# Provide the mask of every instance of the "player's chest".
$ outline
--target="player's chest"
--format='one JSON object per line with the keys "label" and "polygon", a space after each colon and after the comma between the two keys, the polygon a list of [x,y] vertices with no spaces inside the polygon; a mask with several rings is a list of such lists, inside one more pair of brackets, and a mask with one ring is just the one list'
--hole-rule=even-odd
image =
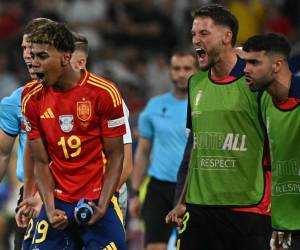
{"label": "player's chest", "polygon": [[57,136],[67,134],[85,134],[87,135],[97,128],[100,120],[100,116],[97,110],[97,104],[95,98],[92,96],[88,96],[83,93],[82,94],[76,93],[77,94],[64,96],[62,95],[49,95],[43,98],[40,105],[39,114],[40,119],[39,120],[41,126],[48,136],[54,135]]}

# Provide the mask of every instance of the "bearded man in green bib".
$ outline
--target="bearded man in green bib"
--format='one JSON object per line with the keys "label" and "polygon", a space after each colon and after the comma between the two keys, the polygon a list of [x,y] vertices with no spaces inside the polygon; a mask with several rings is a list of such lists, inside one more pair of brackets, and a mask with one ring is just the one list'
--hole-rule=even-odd
{"label": "bearded man in green bib", "polygon": [[238,56],[234,47],[238,31],[238,22],[235,16],[227,9],[220,5],[207,5],[193,12],[192,41],[197,54],[199,66],[202,71],[191,77],[189,83],[189,98],[187,127],[191,130],[190,137],[193,143],[185,186],[178,204],[166,217],[166,222],[180,226],[177,249],[200,250],[261,250],[268,249],[269,241],[271,237],[271,227],[269,207],[270,190],[269,186],[270,172],[264,167],[266,135],[258,103],[260,95],[248,89],[243,70],[246,62]]}
{"label": "bearded man in green bib", "polygon": [[244,43],[243,50],[248,52],[244,54],[246,61],[245,73],[247,82],[251,90],[256,91],[265,90],[262,95],[261,106],[264,121],[267,125],[267,129],[270,145],[272,169],[272,196],[271,194],[272,225],[275,230],[288,232],[292,232],[292,241],[291,250],[300,250],[300,149],[299,145],[300,131],[300,124],[299,120],[300,114],[300,77],[292,74],[289,68],[288,61],[291,48],[286,38],[280,35],[269,33],[270,34],[258,35],[250,38]]}

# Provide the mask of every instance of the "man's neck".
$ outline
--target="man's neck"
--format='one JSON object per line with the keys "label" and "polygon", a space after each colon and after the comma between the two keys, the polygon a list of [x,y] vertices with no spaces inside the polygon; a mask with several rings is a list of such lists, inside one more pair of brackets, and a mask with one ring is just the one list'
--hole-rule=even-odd
{"label": "man's neck", "polygon": [[188,96],[187,91],[188,90],[184,89],[174,88],[172,92],[173,95],[178,99],[187,99]]}
{"label": "man's neck", "polygon": [[269,86],[267,89],[267,90],[272,97],[275,102],[279,103],[287,101],[292,79],[292,74],[288,68],[286,68],[281,71],[274,80]]}
{"label": "man's neck", "polygon": [[71,68],[67,67],[59,80],[57,84],[53,85],[53,89],[57,91],[64,91],[68,90],[72,88],[78,84],[82,76],[82,72],[80,72],[76,71]]}
{"label": "man's neck", "polygon": [[211,77],[217,80],[220,79],[222,79],[228,76],[234,67],[237,61],[237,56],[236,52],[234,48],[228,48],[230,49],[225,49],[220,55],[217,61],[213,67],[211,69]]}

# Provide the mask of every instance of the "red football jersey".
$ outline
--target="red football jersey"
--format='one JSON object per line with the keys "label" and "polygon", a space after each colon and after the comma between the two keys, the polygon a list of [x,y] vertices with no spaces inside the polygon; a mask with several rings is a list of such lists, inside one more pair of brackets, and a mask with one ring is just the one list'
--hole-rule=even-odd
{"label": "red football jersey", "polygon": [[49,165],[56,184],[55,196],[60,199],[69,202],[77,201],[82,198],[93,199],[99,198],[102,186],[103,172],[104,163],[102,137],[115,137],[122,136],[125,132],[124,117],[122,109],[122,100],[119,91],[112,82],[85,71],[83,76],[78,84],[71,89],[63,92],[59,92],[37,83],[25,89],[22,94],[22,110],[24,117],[24,123],[29,140],[41,137],[45,142],[52,161]]}

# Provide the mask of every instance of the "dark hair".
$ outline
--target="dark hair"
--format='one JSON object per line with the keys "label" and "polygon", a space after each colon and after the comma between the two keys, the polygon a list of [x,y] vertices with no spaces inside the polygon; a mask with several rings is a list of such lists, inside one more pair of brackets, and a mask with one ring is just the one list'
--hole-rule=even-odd
{"label": "dark hair", "polygon": [[197,69],[199,66],[197,58],[195,52],[190,50],[177,50],[173,52],[171,56],[171,58],[174,56],[182,57],[189,56],[193,57],[194,60],[194,64]]}
{"label": "dark hair", "polygon": [[243,50],[247,52],[252,51],[264,51],[274,53],[278,53],[282,55],[287,59],[289,58],[291,47],[285,36],[284,36],[280,34],[272,33],[268,33],[266,34],[262,34],[253,36],[247,39],[243,46]]}
{"label": "dark hair", "polygon": [[88,55],[89,49],[88,45],[88,41],[86,37],[85,36],[81,34],[76,32],[72,32],[74,40],[75,48],[75,50],[79,50],[83,51],[86,55]]}
{"label": "dark hair", "polygon": [[25,29],[24,27],[23,35],[27,35],[32,33],[33,31],[37,29],[43,25],[44,25],[50,22],[54,22],[52,20],[47,18],[40,17],[38,18],[33,19],[26,24]]}
{"label": "dark hair", "polygon": [[65,52],[69,52],[73,53],[75,48],[73,36],[72,32],[70,31],[64,23],[50,22],[49,22],[35,30],[29,35],[29,41],[33,43],[44,44],[48,44],[55,47],[58,51]]}
{"label": "dark hair", "polygon": [[192,12],[192,17],[194,18],[202,16],[209,17],[213,20],[215,24],[224,26],[229,27],[232,32],[232,39],[231,43],[233,47],[234,46],[236,42],[239,26],[237,18],[225,7],[221,5],[217,4],[211,4],[202,7]]}

